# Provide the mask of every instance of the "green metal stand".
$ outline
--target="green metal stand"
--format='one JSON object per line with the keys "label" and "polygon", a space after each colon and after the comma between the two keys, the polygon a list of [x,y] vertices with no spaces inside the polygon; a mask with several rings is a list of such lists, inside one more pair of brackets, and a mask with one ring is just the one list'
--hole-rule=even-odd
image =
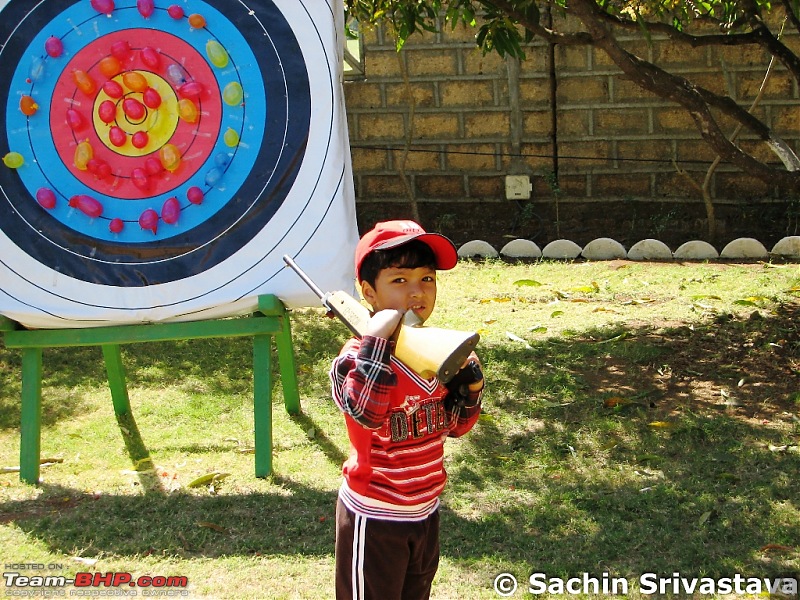
{"label": "green metal stand", "polygon": [[[6,347],[22,349],[22,388],[21,413],[20,479],[31,484],[38,484],[41,435],[42,348],[80,346],[100,346],[103,353],[113,405],[118,422],[135,424],[131,410],[120,349],[121,344],[187,339],[253,336],[255,477],[265,477],[272,473],[272,415],[271,338],[275,337],[286,411],[293,415],[301,411],[289,317],[284,306],[275,295],[258,296],[258,311],[249,317],[202,321],[115,326],[83,329],[28,330],[11,320],[0,316],[0,332],[4,333]],[[148,457],[131,455],[132,460],[137,461]]]}

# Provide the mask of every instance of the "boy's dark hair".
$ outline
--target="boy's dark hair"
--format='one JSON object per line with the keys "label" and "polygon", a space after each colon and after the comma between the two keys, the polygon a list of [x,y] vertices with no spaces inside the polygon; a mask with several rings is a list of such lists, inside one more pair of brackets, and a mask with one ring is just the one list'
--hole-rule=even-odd
{"label": "boy's dark hair", "polygon": [[359,280],[367,282],[374,287],[376,278],[381,270],[391,267],[412,269],[422,267],[429,267],[435,269],[437,264],[436,257],[430,246],[424,242],[415,239],[399,246],[382,250],[375,250],[369,253],[362,262],[359,274]]}

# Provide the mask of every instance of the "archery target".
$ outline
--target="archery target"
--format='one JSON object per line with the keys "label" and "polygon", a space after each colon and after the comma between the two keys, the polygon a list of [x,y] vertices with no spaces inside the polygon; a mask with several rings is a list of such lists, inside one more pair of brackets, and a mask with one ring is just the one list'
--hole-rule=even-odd
{"label": "archery target", "polygon": [[0,14],[0,57],[2,114],[0,146],[0,312],[30,326],[69,327],[224,316],[253,309],[256,295],[274,292],[290,305],[318,303],[298,278],[284,269],[282,254],[290,254],[323,286],[340,289],[352,285],[352,254],[357,238],[341,81],[339,0],[331,5],[322,0],[261,0],[246,3],[228,0],[88,0],[35,3],[11,0]]}

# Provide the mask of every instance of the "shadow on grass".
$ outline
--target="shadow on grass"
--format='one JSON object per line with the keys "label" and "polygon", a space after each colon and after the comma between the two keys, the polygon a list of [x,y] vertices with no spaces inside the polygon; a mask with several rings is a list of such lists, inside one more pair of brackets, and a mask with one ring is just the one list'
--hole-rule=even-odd
{"label": "shadow on grass", "polygon": [[[791,419],[800,385],[800,306],[785,306],[774,316],[739,319],[723,315],[711,323],[692,327],[628,327],[584,332],[571,338],[484,347],[482,353],[490,386],[481,422],[458,446],[448,467],[451,476],[442,513],[442,554],[457,562],[520,565],[555,576],[608,572],[634,578],[646,572],[725,576],[744,570],[746,576],[775,576],[798,570],[800,455],[790,450],[797,447],[798,429]],[[0,521],[11,522],[55,552],[82,555],[208,557],[257,554],[327,556],[333,553],[335,491],[320,491],[283,478],[276,493],[203,495],[191,493],[91,496],[58,486],[44,486],[41,499],[2,503]],[[319,361],[306,355],[330,356],[331,331],[304,331],[299,336],[300,366]],[[244,346],[219,351],[232,361],[233,377],[248,377]],[[322,433],[314,437],[327,459],[340,464],[344,454]],[[153,352],[138,368],[173,368],[172,354]],[[187,368],[220,368],[219,356],[187,358]],[[293,418],[299,427],[320,429],[310,415]],[[133,377],[144,385],[147,374]]]}

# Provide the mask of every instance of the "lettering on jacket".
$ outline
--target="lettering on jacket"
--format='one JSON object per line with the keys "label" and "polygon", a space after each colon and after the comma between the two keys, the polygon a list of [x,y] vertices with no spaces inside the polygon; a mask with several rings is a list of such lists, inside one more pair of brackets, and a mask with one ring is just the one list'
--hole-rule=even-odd
{"label": "lettering on jacket", "polygon": [[435,398],[432,398],[422,403],[415,403],[411,405],[407,402],[392,411],[390,415],[389,423],[392,442],[403,442],[409,439],[418,439],[427,435],[432,435],[447,430],[447,426],[445,409],[442,401]]}

